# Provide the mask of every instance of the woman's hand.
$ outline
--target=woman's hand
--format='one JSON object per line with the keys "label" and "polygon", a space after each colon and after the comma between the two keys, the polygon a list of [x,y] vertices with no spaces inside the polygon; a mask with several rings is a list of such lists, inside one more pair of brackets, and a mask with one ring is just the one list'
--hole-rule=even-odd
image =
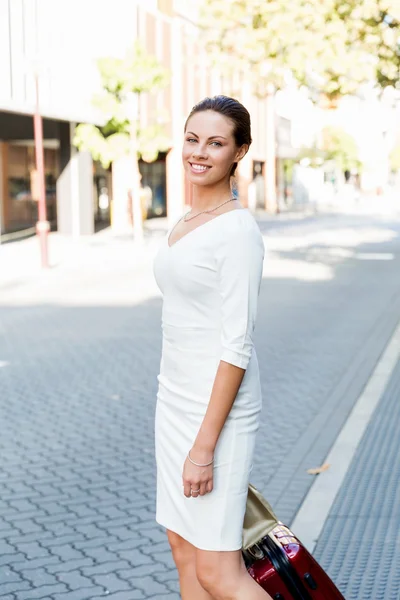
{"label": "woman's hand", "polygon": [[[206,467],[199,467],[190,462],[189,458],[187,457],[184,464],[183,471],[183,481],[184,495],[189,498],[191,497],[195,498],[211,492],[213,488],[213,464]],[[192,448],[190,455],[195,462],[203,464],[208,463],[213,459],[213,452],[209,451],[200,451]]]}

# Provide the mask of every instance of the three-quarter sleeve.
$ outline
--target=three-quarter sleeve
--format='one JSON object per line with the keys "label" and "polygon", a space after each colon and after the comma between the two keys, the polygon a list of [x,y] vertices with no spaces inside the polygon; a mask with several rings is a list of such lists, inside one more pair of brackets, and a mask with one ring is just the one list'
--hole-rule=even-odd
{"label": "three-quarter sleeve", "polygon": [[217,272],[221,302],[221,337],[222,349],[221,360],[246,370],[250,359],[253,346],[253,334],[257,313],[258,299],[263,270],[264,246],[261,234],[256,226],[252,227],[242,226],[228,232],[220,244],[216,254],[217,264]]}

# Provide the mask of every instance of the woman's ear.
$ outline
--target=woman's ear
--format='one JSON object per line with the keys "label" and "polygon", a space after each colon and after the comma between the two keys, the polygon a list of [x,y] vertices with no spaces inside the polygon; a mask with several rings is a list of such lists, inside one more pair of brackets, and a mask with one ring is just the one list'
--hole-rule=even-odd
{"label": "woman's ear", "polygon": [[236,155],[235,162],[239,162],[247,153],[249,149],[249,147],[246,143],[239,148],[239,149]]}

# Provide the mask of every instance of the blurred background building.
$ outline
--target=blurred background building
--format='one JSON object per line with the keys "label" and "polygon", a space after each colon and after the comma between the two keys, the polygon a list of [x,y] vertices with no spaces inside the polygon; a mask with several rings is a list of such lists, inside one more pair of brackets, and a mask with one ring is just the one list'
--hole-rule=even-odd
{"label": "blurred background building", "polygon": [[399,132],[398,95],[379,97],[375,91],[364,88],[358,96],[343,97],[335,108],[313,100],[310,90],[294,81],[289,72],[286,84],[278,90],[256,96],[245,68],[231,69],[216,68],[202,38],[199,17],[202,3],[198,0],[84,0],[0,0],[0,210],[1,234],[32,231],[37,220],[37,203],[35,195],[35,160],[32,116],[35,110],[35,75],[38,79],[40,112],[43,116],[47,213],[52,229],[76,236],[93,233],[111,223],[115,231],[127,231],[132,225],[132,212],[127,195],[131,166],[128,159],[113,162],[112,169],[93,159],[89,152],[78,151],[73,143],[76,126],[80,123],[104,124],[104,115],[93,103],[93,96],[102,88],[97,59],[104,57],[123,57],[135,40],[140,40],[147,51],[158,59],[170,74],[169,85],[150,94],[140,93],[138,115],[141,127],[151,126],[156,117],[163,122],[169,146],[152,162],[139,161],[144,218],[168,217],[172,222],[191,202],[191,192],[184,179],[180,155],[184,122],[193,105],[206,96],[224,93],[238,98],[250,109],[253,125],[253,143],[249,153],[240,164],[238,176],[238,193],[243,204],[253,210],[267,208],[273,212],[319,199],[330,191],[336,194],[343,178],[334,161],[325,160],[328,150],[334,158],[341,150],[327,146],[324,130],[331,127],[329,141],[346,131],[354,141],[353,153],[365,164],[361,177],[356,168],[341,167],[348,180],[357,180],[358,188],[372,192],[384,188],[390,174],[389,156]]}
{"label": "blurred background building", "polygon": [[[144,94],[140,97],[139,118],[145,126],[157,109],[166,115],[166,129],[172,145],[153,162],[139,161],[143,188],[148,191],[146,214],[148,218],[167,215],[173,219],[190,203],[190,190],[185,186],[180,154],[184,121],[193,105],[207,95],[235,93],[249,108],[257,126],[253,127],[254,141],[251,151],[241,165],[238,190],[244,203],[248,203],[248,187],[251,183],[249,199],[253,206],[265,207],[266,118],[266,103],[251,96],[243,73],[238,72],[235,81],[225,78],[213,68],[199,38],[198,3],[168,0],[113,0],[112,7],[107,0],[59,0],[0,0],[0,197],[2,233],[30,230],[37,220],[37,203],[32,195],[35,166],[33,125],[32,118],[35,108],[35,72],[38,76],[40,111],[43,117],[47,209],[52,228],[73,235],[89,234],[109,224],[114,212],[122,229],[127,213],[124,186],[124,169],[115,168],[113,182],[110,169],[105,169],[86,152],[78,152],[72,143],[76,124],[82,122],[100,124],[104,118],[92,104],[93,94],[101,87],[96,61],[101,56],[122,56],[135,39],[140,39],[145,46],[171,73],[170,85],[151,97]],[[278,122],[278,162],[292,156],[290,119],[280,118]],[[277,172],[285,173],[281,165]]]}

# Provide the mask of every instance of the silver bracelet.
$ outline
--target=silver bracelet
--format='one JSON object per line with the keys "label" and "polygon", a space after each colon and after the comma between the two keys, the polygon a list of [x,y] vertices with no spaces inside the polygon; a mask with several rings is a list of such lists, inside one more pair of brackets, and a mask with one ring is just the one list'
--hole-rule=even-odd
{"label": "silver bracelet", "polygon": [[188,458],[190,462],[196,466],[201,467],[205,467],[210,466],[214,461],[214,457],[209,463],[205,464],[201,464],[196,462],[191,459],[190,454],[190,450],[188,453]]}

